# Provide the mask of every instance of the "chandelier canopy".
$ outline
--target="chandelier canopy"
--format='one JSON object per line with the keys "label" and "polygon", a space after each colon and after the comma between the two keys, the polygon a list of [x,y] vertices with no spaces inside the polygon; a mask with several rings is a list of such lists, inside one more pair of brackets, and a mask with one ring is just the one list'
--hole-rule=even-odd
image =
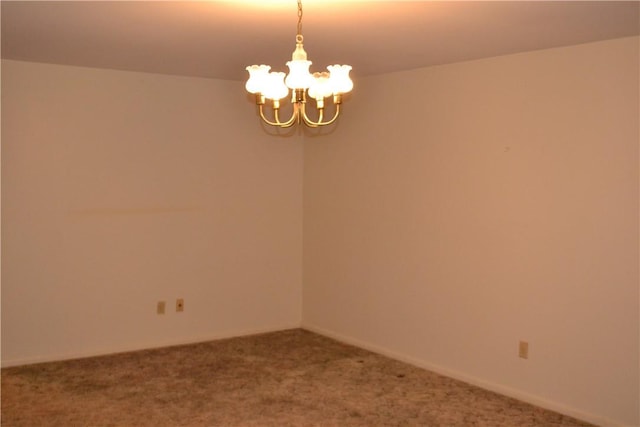
{"label": "chandelier canopy", "polygon": [[[351,91],[354,85],[348,74],[353,67],[347,65],[331,65],[327,67],[328,72],[320,72],[310,73],[309,68],[312,62],[307,59],[307,54],[303,47],[302,24],[302,2],[298,0],[298,20],[296,40],[296,47],[292,55],[292,60],[286,63],[289,69],[288,76],[283,72],[270,72],[271,67],[267,65],[254,65],[246,67],[249,77],[245,86],[248,92],[255,94],[256,102],[260,116],[264,122],[270,125],[285,128],[302,123],[310,127],[317,127],[331,124],[338,118],[342,101],[342,95]],[[280,106],[280,100],[289,95],[289,89],[291,89],[291,100],[293,107],[293,113],[287,121],[281,121],[279,116]],[[324,117],[324,99],[332,95],[335,108],[334,116],[326,121]],[[317,120],[313,120],[308,117],[306,110],[306,97],[315,98],[317,111]],[[265,115],[264,110],[266,99],[270,99],[272,103],[273,115],[273,120],[269,120]]]}

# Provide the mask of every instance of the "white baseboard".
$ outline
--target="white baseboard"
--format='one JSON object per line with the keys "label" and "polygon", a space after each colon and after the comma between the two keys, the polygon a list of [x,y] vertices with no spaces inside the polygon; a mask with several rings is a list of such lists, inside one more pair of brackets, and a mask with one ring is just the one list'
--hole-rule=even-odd
{"label": "white baseboard", "polygon": [[276,332],[289,329],[297,329],[301,327],[300,323],[299,324],[285,325],[253,329],[235,330],[230,330],[211,334],[207,336],[191,337],[181,340],[165,341],[147,342],[132,346],[125,346],[117,348],[102,349],[96,351],[82,352],[52,355],[45,355],[37,357],[8,360],[2,360],[1,364],[2,368],[9,367],[77,359],[117,354],[151,349],[185,345],[222,339],[253,335],[265,333]]}
{"label": "white baseboard", "polygon": [[625,426],[615,421],[591,414],[542,398],[538,396],[472,376],[431,363],[427,361],[402,354],[392,350],[310,324],[303,321],[302,328],[338,341],[371,351],[402,362],[477,386],[486,390],[492,391],[536,406],[556,412],[603,427],[634,427],[632,426]]}

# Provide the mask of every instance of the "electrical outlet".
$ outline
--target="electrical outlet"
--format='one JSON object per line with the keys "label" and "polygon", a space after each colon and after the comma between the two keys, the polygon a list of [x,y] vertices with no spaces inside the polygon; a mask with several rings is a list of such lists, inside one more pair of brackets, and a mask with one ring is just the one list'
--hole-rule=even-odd
{"label": "electrical outlet", "polygon": [[183,312],[184,310],[184,300],[181,298],[180,298],[176,300],[176,312]]}
{"label": "electrical outlet", "polygon": [[519,344],[519,357],[524,359],[528,359],[529,351],[529,349],[528,342],[524,341],[520,341]]}
{"label": "electrical outlet", "polygon": [[165,301],[159,301],[157,304],[157,314],[161,315],[165,314]]}

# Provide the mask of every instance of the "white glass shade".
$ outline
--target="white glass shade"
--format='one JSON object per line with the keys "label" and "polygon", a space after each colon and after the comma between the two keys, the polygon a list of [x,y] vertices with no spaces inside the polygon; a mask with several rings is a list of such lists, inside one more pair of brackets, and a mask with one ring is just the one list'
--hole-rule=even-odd
{"label": "white glass shade", "polygon": [[271,67],[267,65],[254,65],[246,67],[246,69],[249,73],[249,78],[247,81],[245,86],[247,91],[251,93],[262,93],[265,87],[268,74]]}
{"label": "white glass shade", "polygon": [[330,76],[328,72],[317,72],[313,74],[314,80],[313,84],[309,87],[309,96],[317,100],[320,100],[333,94],[333,90],[330,83]]}
{"label": "white glass shade", "polygon": [[289,90],[284,82],[285,74],[284,72],[272,72],[267,75],[265,81],[266,85],[265,85],[263,93],[266,98],[274,100],[279,100],[287,96],[289,92]]}
{"label": "white glass shade", "polygon": [[285,80],[286,86],[292,89],[307,89],[312,85],[314,80],[309,71],[309,68],[312,62],[307,60],[297,60],[288,61],[286,65],[288,66],[290,71]]}
{"label": "white glass shade", "polygon": [[353,87],[353,83],[349,76],[349,73],[352,67],[348,65],[339,65],[331,65],[326,68],[330,71],[330,83],[332,87],[334,94],[340,94],[347,93],[351,91]]}

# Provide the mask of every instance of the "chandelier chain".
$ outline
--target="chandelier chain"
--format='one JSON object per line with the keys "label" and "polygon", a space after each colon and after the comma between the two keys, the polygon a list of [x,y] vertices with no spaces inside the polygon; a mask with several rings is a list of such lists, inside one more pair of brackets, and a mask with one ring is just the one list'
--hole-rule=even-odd
{"label": "chandelier chain", "polygon": [[302,19],[303,13],[302,4],[302,0],[298,0],[297,2],[298,6],[298,15],[297,34],[298,36],[302,36]]}

